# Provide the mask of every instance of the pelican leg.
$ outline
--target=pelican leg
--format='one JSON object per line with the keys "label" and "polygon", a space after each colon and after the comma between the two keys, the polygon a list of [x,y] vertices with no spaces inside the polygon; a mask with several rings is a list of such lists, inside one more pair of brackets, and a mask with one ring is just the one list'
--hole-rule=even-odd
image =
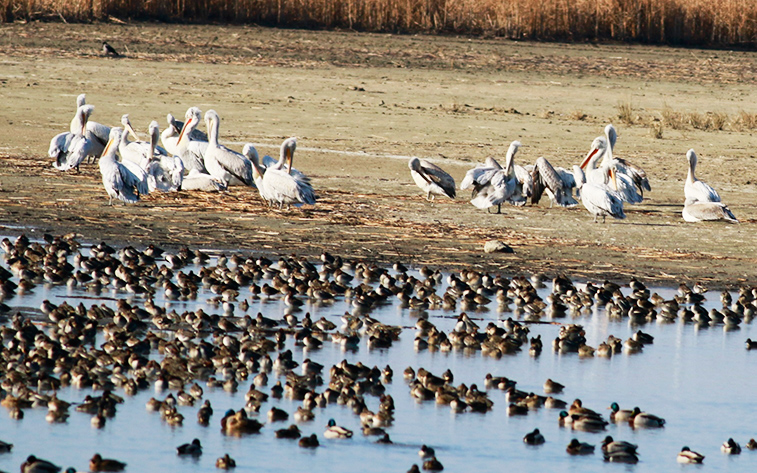
{"label": "pelican leg", "polygon": [[497,214],[501,214],[501,204],[498,204],[498,207]]}

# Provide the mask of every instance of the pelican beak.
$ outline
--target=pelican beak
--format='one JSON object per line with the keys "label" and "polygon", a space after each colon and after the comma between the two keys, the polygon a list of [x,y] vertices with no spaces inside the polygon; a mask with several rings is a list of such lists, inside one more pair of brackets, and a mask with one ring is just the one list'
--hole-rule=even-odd
{"label": "pelican beak", "polygon": [[580,167],[583,171],[584,170],[590,161],[593,156],[598,152],[599,148],[593,148],[581,164]]}
{"label": "pelican beak", "polygon": [[292,167],[293,155],[291,148],[287,148],[285,152],[288,163],[288,174],[292,175],[291,174]]}
{"label": "pelican beak", "polygon": [[114,139],[109,139],[109,140],[104,149],[101,156],[107,155],[107,154],[109,150],[112,146],[115,141]]}
{"label": "pelican beak", "polygon": [[432,182],[426,175],[423,171],[418,171],[418,173],[427,183],[431,184]]}
{"label": "pelican beak", "polygon": [[186,121],[180,132],[177,144],[181,143],[182,140],[184,135],[185,131],[194,118],[190,118],[190,119]]}
{"label": "pelican beak", "polygon": [[132,127],[130,123],[128,123],[127,122],[126,127],[130,135],[131,134],[134,138],[135,140],[140,141],[140,139]]}
{"label": "pelican beak", "polygon": [[618,189],[616,174],[616,173],[615,169],[611,167],[609,170],[609,175],[613,184],[614,189],[617,191]]}

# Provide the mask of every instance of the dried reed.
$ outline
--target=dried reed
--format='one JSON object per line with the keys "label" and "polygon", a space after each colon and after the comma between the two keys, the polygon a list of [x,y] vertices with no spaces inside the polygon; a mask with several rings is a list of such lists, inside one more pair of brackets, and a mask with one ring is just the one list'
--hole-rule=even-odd
{"label": "dried reed", "polygon": [[413,33],[421,32],[495,36],[517,39],[584,41],[589,40],[615,40],[651,43],[699,45],[757,45],[757,3],[744,0],[432,0],[102,0],[0,0],[0,21],[64,18],[68,21],[106,20],[110,17],[198,22],[218,21],[239,23],[254,22],[262,25],[313,28],[348,28],[356,30]]}

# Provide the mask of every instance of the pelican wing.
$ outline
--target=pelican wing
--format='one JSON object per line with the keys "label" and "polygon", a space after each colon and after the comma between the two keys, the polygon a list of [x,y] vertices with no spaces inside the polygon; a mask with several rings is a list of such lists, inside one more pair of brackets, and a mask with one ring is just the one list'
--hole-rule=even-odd
{"label": "pelican wing", "polygon": [[569,207],[577,205],[577,201],[572,196],[570,190],[566,185],[561,176],[549,162],[549,161],[540,156],[536,161],[532,175],[534,186],[534,192],[531,199],[532,204],[536,204],[540,200],[543,193],[548,190],[553,200],[559,205],[563,207]]}
{"label": "pelican wing", "polygon": [[65,159],[65,155],[67,155],[71,146],[71,142],[75,135],[69,132],[63,132],[53,137],[51,140],[48,153],[49,157],[57,159],[63,154]]}
{"label": "pelican wing", "polygon": [[125,188],[132,189],[136,189],[140,195],[145,195],[149,194],[149,187],[147,181],[147,174],[141,166],[131,161],[124,161],[119,164],[119,171]]}
{"label": "pelican wing", "polygon": [[631,177],[634,183],[639,188],[639,193],[643,196],[643,191],[651,191],[651,187],[648,180],[646,172],[641,168],[621,158],[616,158],[618,171]]}
{"label": "pelican wing", "polygon": [[252,164],[246,157],[227,148],[219,144],[213,151],[209,147],[206,151],[206,155],[212,151],[213,157],[226,172],[246,185],[255,187],[252,172]]}
{"label": "pelican wing", "polygon": [[299,180],[288,174],[286,171],[277,169],[267,169],[263,176],[264,198],[268,201],[286,205],[295,204],[315,204],[315,195],[308,179]]}
{"label": "pelican wing", "polygon": [[608,215],[618,219],[624,219],[625,215],[623,209],[623,202],[613,193],[593,184],[585,184],[581,189],[581,196],[582,202],[589,212],[595,215]]}
{"label": "pelican wing", "polygon": [[453,198],[456,196],[456,186],[453,178],[438,166],[425,160],[421,160],[421,167],[428,178],[442,189],[448,197]]}
{"label": "pelican wing", "polygon": [[99,142],[102,146],[104,148],[108,141],[111,127],[101,124],[96,122],[88,121],[86,127],[88,138],[93,139]]}
{"label": "pelican wing", "polygon": [[92,142],[82,135],[73,135],[70,140],[67,153],[59,154],[54,166],[61,171],[65,171],[79,166],[90,153],[92,148]]}
{"label": "pelican wing", "polygon": [[716,190],[701,180],[697,180],[692,183],[687,182],[684,187],[686,202],[692,203],[695,202],[719,202],[722,200]]}
{"label": "pelican wing", "polygon": [[694,202],[685,205],[682,214],[685,221],[689,222],[693,222],[717,220],[725,220],[731,223],[739,223],[734,215],[726,205],[720,202]]}
{"label": "pelican wing", "polygon": [[206,173],[201,172],[196,169],[192,169],[187,176],[183,179],[181,187],[184,190],[196,190],[209,192],[226,190],[226,186],[224,182]]}

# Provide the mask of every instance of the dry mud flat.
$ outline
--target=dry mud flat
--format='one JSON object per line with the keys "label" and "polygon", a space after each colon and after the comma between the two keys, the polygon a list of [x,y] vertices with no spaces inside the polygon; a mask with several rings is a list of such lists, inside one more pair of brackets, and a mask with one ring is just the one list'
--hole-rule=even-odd
{"label": "dry mud flat", "polygon": [[[619,123],[619,104],[630,104],[635,112],[649,117],[666,111],[728,114],[755,113],[757,57],[754,53],[614,45],[556,45],[470,39],[285,30],[245,27],[126,24],[69,25],[35,24],[0,25],[0,224],[8,235],[32,226],[38,234],[76,232],[88,239],[139,245],[150,243],[312,255],[324,251],[385,262],[398,260],[452,267],[472,264],[509,273],[565,271],[575,276],[627,279],[632,275],[662,281],[703,280],[715,285],[754,283],[757,257],[755,138],[752,129],[710,131],[664,128],[662,139],[652,138],[648,125]],[[299,137],[296,166],[311,176],[320,200],[315,207],[289,211],[267,210],[252,189],[233,188],[228,194],[180,193],[149,195],[135,206],[108,206],[96,164],[82,166],[81,174],[57,172],[46,155],[50,137],[68,128],[76,95],[83,92],[96,109],[92,119],[113,126],[125,112],[140,132],[155,118],[163,125],[166,112],[181,116],[188,106],[217,110],[222,119],[220,141],[238,150],[247,141],[273,156],[284,137]],[[555,165],[569,166],[581,160],[593,138],[612,120],[620,131],[615,153],[646,168],[654,188],[643,205],[627,206],[627,220],[594,225],[585,209],[549,208],[545,198],[539,206],[505,207],[503,216],[473,209],[462,190],[456,200],[425,201],[409,176],[406,156],[430,157],[460,182],[466,170],[489,155],[502,158],[511,140],[519,139],[524,145],[515,160],[525,165],[544,155]],[[694,147],[700,156],[698,175],[716,188],[742,224],[685,224],[681,218],[686,149]],[[513,247],[515,254],[483,254],[483,242],[498,238]],[[103,38],[125,54],[120,60],[101,57],[98,49]]]}

